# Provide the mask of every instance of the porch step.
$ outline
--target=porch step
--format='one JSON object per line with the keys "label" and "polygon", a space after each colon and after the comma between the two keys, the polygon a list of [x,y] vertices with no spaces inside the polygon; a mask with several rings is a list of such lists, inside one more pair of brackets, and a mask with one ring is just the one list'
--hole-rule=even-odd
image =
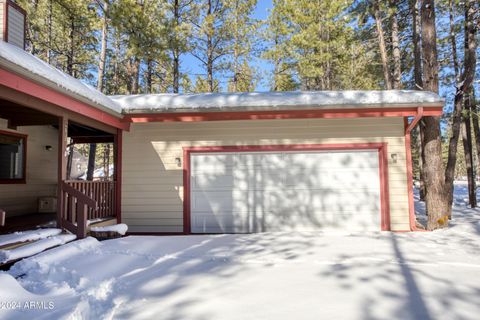
{"label": "porch step", "polygon": [[106,218],[93,220],[89,220],[88,222],[87,231],[88,233],[91,229],[91,227],[100,227],[109,226],[117,224],[117,220],[116,217],[108,217]]}
{"label": "porch step", "polygon": [[37,240],[43,239],[52,236],[59,235],[63,230],[56,228],[44,228],[42,229],[38,229],[32,230],[22,231],[1,235],[0,236],[0,249],[4,249],[4,247],[7,247],[12,244],[27,242],[31,242]]}
{"label": "porch step", "polygon": [[119,238],[125,235],[129,227],[125,224],[114,224],[116,225],[102,226],[96,226],[92,227],[90,231],[90,235],[100,240],[103,240]]}
{"label": "porch step", "polygon": [[0,269],[9,268],[13,264],[21,259],[35,255],[44,251],[64,244],[72,241],[76,239],[75,235],[65,233],[33,241],[25,242],[21,243],[13,244],[7,249],[0,250]]}

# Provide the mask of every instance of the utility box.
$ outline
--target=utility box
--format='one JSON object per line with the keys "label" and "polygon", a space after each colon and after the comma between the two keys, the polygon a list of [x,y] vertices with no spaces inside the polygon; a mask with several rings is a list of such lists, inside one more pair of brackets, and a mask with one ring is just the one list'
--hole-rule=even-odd
{"label": "utility box", "polygon": [[40,197],[38,200],[38,212],[41,213],[52,213],[56,212],[57,208],[57,198],[55,197]]}

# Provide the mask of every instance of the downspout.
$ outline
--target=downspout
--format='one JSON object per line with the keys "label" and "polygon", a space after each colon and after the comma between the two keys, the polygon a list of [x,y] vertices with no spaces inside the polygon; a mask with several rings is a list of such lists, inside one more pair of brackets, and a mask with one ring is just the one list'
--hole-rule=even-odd
{"label": "downspout", "polygon": [[405,139],[406,153],[407,173],[408,195],[409,217],[410,231],[426,231],[416,227],[416,222],[414,205],[413,188],[413,166],[411,146],[411,133],[423,116],[423,106],[418,106],[416,114],[413,120],[408,124],[408,118],[405,118]]}

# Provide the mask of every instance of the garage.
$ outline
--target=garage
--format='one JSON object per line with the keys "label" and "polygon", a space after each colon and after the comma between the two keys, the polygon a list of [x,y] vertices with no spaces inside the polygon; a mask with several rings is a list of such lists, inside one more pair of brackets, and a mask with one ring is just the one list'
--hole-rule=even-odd
{"label": "garage", "polygon": [[331,229],[339,229],[351,231],[381,230],[382,217],[381,190],[382,183],[379,149],[357,149],[353,146],[345,150],[328,148],[323,151],[320,145],[318,151],[311,147],[301,150],[301,146],[290,151],[287,145],[284,150],[274,151],[261,151],[262,148],[252,148],[256,151],[239,151],[234,148],[221,152],[203,152],[198,149],[191,153],[189,161],[190,193],[190,220],[192,233],[246,233],[284,231],[315,231]]}
{"label": "garage", "polygon": [[369,230],[380,231],[408,231],[415,230],[410,132],[422,117],[442,115],[443,100],[438,95],[421,91],[395,91],[347,91],[192,94],[153,94],[113,97],[123,108],[125,120],[130,122],[130,131],[123,133],[121,221],[129,225],[129,232],[141,234],[175,234],[242,233],[334,230],[361,232]]}

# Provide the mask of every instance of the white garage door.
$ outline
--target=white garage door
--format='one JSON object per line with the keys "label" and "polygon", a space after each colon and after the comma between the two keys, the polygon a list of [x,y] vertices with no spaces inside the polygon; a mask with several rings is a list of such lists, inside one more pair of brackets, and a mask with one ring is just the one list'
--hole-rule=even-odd
{"label": "white garage door", "polygon": [[190,197],[191,233],[243,233],[273,231],[316,231],[321,229],[338,228],[345,230],[380,230],[380,187],[378,151],[374,150],[310,152],[255,152],[191,153]]}

